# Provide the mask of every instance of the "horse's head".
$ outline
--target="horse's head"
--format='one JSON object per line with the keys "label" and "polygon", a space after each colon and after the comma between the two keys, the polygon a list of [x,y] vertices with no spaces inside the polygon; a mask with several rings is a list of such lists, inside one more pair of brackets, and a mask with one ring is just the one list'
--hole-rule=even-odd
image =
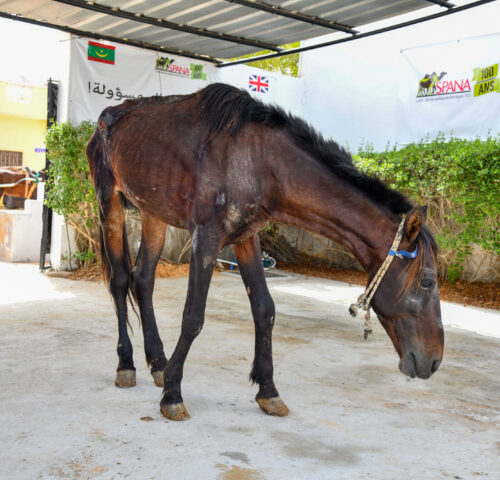
{"label": "horse's head", "polygon": [[404,227],[404,233],[399,249],[410,252],[418,251],[414,259],[403,256],[396,256],[382,280],[372,301],[372,306],[385,330],[391,339],[400,358],[399,369],[409,377],[429,378],[439,367],[443,356],[444,338],[441,317],[436,268],[436,245],[430,231],[425,227],[426,215],[426,208],[417,207],[407,215]]}

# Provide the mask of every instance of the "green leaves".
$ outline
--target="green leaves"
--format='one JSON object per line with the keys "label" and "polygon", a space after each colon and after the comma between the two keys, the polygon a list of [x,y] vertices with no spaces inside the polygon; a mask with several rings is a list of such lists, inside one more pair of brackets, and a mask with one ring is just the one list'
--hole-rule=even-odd
{"label": "green leaves", "polygon": [[53,124],[47,131],[45,140],[51,164],[48,174],[47,191],[47,197],[46,202],[48,206],[61,215],[66,216],[72,213],[78,213],[80,202],[94,202],[94,190],[90,179],[88,164],[85,153],[86,146],[96,126],[90,122],[83,122],[78,126],[74,126],[69,122]]}
{"label": "green leaves", "polygon": [[86,146],[95,128],[95,124],[88,122],[83,122],[77,126],[72,125],[70,121],[63,123],[54,123],[47,131],[45,141],[51,164],[48,173],[45,203],[57,213],[65,217],[66,222],[74,228],[79,251],[76,255],[81,264],[92,263],[95,259],[94,251],[95,245],[95,231],[97,224],[98,215],[93,186],[90,177],[89,168],[85,152]]}
{"label": "green leaves", "polygon": [[[248,64],[248,65],[272,72],[276,72],[295,77],[298,77],[299,62],[299,53],[292,54],[265,60],[256,61]],[[231,60],[236,60],[269,54],[275,52],[268,50],[264,50],[255,53],[244,55],[240,57]],[[300,42],[296,42],[281,46],[286,50],[300,47]]]}
{"label": "green leaves", "polygon": [[433,140],[426,138],[417,143],[411,143],[400,149],[394,147],[381,153],[375,153],[370,145],[363,145],[354,160],[362,171],[380,178],[386,183],[406,193],[417,203],[430,205],[431,209],[432,227],[442,251],[441,256],[445,262],[449,277],[456,278],[460,275],[465,260],[471,253],[473,244],[477,244],[487,251],[500,255],[500,137],[490,137],[485,140],[476,139],[466,140],[453,137],[446,139],[444,134],[440,134]]}

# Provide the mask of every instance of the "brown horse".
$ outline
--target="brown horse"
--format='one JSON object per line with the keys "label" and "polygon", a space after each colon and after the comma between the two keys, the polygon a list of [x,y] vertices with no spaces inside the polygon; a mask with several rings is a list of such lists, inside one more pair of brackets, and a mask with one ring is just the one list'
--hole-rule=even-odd
{"label": "brown horse", "polygon": [[[255,326],[255,356],[250,378],[260,386],[255,400],[267,414],[286,415],[289,411],[274,385],[271,336],[275,317],[274,304],[266,285],[257,234],[270,220],[298,226],[323,235],[345,246],[352,252],[373,279],[386,258],[399,225],[402,236],[400,248],[419,251],[415,258],[394,258],[370,303],[392,341],[400,358],[400,370],[411,377],[428,378],[439,366],[442,358],[444,339],[441,321],[435,262],[436,246],[425,224],[425,209],[412,206],[406,197],[356,170],[349,155],[334,142],[325,140],[306,123],[274,106],[268,106],[253,98],[246,92],[225,84],[213,84],[192,95],[135,99],[104,110],[87,148],[87,155],[99,205],[101,242],[104,273],[115,303],[119,325],[117,387],[135,386],[135,370],[127,327],[127,295],[131,294],[138,303],[143,328],[146,357],[156,384],[164,386],[161,409],[166,418],[177,420],[189,418],[181,394],[183,366],[192,342],[202,329],[208,289],[218,252],[225,245],[232,244],[249,297]],[[155,268],[162,250],[167,224],[188,229],[192,237],[189,283],[180,337],[172,357],[167,362],[157,328],[152,303]],[[125,230],[123,206],[125,200],[137,207],[142,217],[142,240],[135,266],[131,265]]]}
{"label": "brown horse", "polygon": [[0,167],[0,199],[5,195],[29,199],[36,199],[37,195],[37,185],[40,179],[43,178],[41,173],[33,172],[27,167]]}

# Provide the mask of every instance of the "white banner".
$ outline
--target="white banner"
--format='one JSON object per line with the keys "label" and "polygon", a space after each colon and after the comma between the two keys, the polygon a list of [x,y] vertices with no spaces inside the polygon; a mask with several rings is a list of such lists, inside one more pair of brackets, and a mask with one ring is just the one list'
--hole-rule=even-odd
{"label": "white banner", "polygon": [[103,108],[121,103],[128,98],[135,98],[142,96],[184,94],[192,93],[218,79],[218,71],[213,64],[176,56],[167,55],[124,45],[99,42],[85,38],[72,37],[71,46],[69,104],[68,118],[76,124],[84,120],[96,121]]}
{"label": "white banner", "polygon": [[500,77],[499,73],[500,51],[500,35],[496,34],[401,51],[404,65],[404,71],[399,82],[398,137],[402,143],[424,138],[428,135],[433,138],[440,132],[464,138],[479,137],[500,133]]}
{"label": "white banner", "polygon": [[288,111],[296,115],[303,115],[304,90],[305,84],[302,78],[297,78],[279,73],[275,72],[270,72],[246,65],[238,65],[236,66],[218,69],[220,77],[219,81],[227,83],[246,90],[253,96],[268,104],[276,104]]}

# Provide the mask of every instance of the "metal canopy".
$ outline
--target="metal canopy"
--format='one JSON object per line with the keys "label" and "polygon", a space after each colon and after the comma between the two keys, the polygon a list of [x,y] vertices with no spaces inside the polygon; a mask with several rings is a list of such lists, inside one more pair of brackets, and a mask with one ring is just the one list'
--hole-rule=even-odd
{"label": "metal canopy", "polygon": [[[127,1],[115,0],[86,1],[82,0],[0,0],[0,16],[63,30],[77,35],[123,43],[164,53],[174,54],[219,63],[223,60],[267,49],[280,56],[280,45],[316,37],[334,32],[342,32],[349,35],[346,39],[361,38],[367,34],[358,35],[355,27],[393,17],[437,4],[442,7],[445,13],[463,9],[447,1],[433,0],[289,0],[282,1],[270,0],[131,0]],[[472,2],[480,5],[491,0]]]}

